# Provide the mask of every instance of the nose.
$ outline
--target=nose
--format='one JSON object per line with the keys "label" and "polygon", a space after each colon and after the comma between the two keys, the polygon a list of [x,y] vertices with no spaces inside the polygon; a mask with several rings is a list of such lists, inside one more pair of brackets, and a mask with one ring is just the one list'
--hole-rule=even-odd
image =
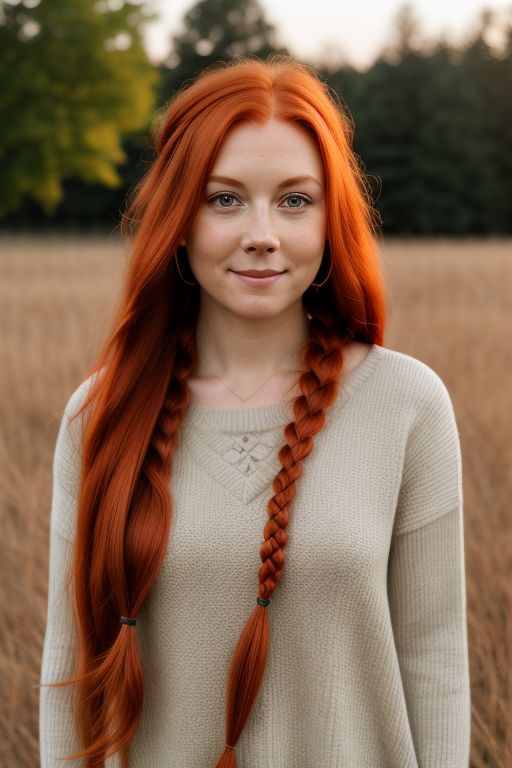
{"label": "nose", "polygon": [[280,247],[280,241],[271,223],[268,211],[261,208],[247,219],[248,226],[242,238],[242,246],[244,250],[251,253],[260,252],[273,252]]}

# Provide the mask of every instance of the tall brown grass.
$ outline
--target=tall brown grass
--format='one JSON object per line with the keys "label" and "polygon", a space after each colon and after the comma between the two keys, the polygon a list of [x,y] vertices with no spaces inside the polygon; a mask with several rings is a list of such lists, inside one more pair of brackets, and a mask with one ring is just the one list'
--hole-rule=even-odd
{"label": "tall brown grass", "polygon": [[[38,765],[38,684],[46,615],[49,518],[53,450],[64,404],[94,359],[119,294],[129,249],[117,237],[44,235],[30,236],[0,235],[0,649],[0,765],[27,768]],[[442,377],[452,396],[461,438],[465,508],[465,541],[472,707],[471,768],[512,766],[512,517],[510,511],[512,495],[512,241],[387,240],[380,248],[391,291],[385,345],[422,359]]]}

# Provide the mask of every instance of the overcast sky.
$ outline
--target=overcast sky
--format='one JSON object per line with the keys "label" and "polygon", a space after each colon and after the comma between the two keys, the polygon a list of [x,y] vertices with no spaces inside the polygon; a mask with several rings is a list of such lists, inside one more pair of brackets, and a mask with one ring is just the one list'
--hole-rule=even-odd
{"label": "overcast sky", "polygon": [[[403,4],[400,0],[359,0],[355,3],[343,3],[339,0],[317,0],[305,2],[298,0],[259,0],[268,21],[276,25],[282,43],[288,47],[293,55],[313,62],[325,45],[337,55],[354,66],[363,69],[370,65],[381,49],[390,39],[396,14]],[[449,40],[455,43],[460,42],[467,33],[474,29],[484,4],[483,0],[414,0],[413,6],[425,37],[431,40],[445,33]],[[168,51],[170,35],[179,31],[181,19],[186,11],[196,3],[189,0],[152,0],[151,6],[160,14],[160,20],[147,26],[145,37],[149,55],[153,61],[160,61]],[[486,6],[497,10],[512,9],[512,0],[491,0]]]}

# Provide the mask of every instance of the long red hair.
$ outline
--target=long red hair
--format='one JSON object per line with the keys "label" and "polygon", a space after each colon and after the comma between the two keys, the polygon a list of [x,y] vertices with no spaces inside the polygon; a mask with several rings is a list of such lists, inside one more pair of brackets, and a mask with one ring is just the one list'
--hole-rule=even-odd
{"label": "long red hair", "polygon": [[[228,131],[238,120],[265,122],[272,116],[301,126],[315,138],[323,162],[326,188],[327,228],[331,261],[329,278],[320,289],[307,288],[302,302],[310,317],[310,334],[301,351],[304,371],[299,380],[301,394],[293,400],[294,421],[286,425],[279,457],[282,467],[274,480],[260,552],[259,585],[254,608],[240,636],[227,675],[226,744],[235,747],[249,715],[264,675],[269,641],[268,610],[256,600],[271,598],[283,572],[290,507],[305,460],[314,448],[313,436],[323,429],[327,409],[337,398],[344,346],[349,338],[382,345],[384,320],[385,286],[377,250],[378,216],[372,206],[365,175],[352,148],[353,123],[335,93],[309,67],[288,57],[275,55],[264,61],[250,56],[209,67],[173,97],[155,121],[153,134],[156,156],[145,176],[133,189],[120,226],[133,245],[121,299],[111,330],[90,372],[91,382],[86,398],[74,417],[87,410],[82,427],[82,455],[73,564],[69,575],[74,587],[77,647],[74,677],[51,685],[75,685],[75,720],[83,749],[65,759],[84,758],[86,768],[104,767],[106,758],[118,751],[127,767],[130,745],[142,713],[144,685],[135,628],[120,623],[120,616],[137,617],[154,584],[167,549],[173,509],[170,487],[173,458],[190,398],[187,380],[198,365],[195,337],[200,295],[198,286],[185,286],[176,270],[175,252],[202,202],[207,179]],[[235,749],[219,746],[221,753],[215,768],[232,768],[237,765]],[[323,266],[316,281],[325,279]]]}

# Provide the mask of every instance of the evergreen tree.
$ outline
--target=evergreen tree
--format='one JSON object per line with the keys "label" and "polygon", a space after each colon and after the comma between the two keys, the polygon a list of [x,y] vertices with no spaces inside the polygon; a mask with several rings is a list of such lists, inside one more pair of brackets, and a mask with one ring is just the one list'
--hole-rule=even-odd
{"label": "evergreen tree", "polygon": [[482,11],[479,29],[473,38],[469,40],[463,50],[463,66],[466,80],[472,82],[479,95],[481,117],[487,127],[490,145],[490,160],[493,176],[493,190],[487,194],[486,201],[494,232],[503,234],[512,232],[512,37],[512,7],[508,12],[508,20],[503,29],[503,43],[500,50],[491,49],[486,40],[494,24],[494,13],[490,11]]}
{"label": "evergreen tree", "polygon": [[288,49],[280,46],[277,40],[275,27],[266,21],[263,10],[257,0],[199,0],[183,17],[183,31],[172,37],[172,49],[167,61],[161,67],[161,76],[159,95],[159,103],[165,103],[182,84],[194,78],[206,67],[216,61],[228,61],[240,55],[253,55],[263,59],[273,53],[288,54]]}
{"label": "evergreen tree", "polygon": [[330,83],[341,93],[353,116],[355,123],[354,148],[362,159],[373,191],[374,204],[381,213],[383,232],[398,234],[464,234],[492,232],[496,227],[495,204],[498,183],[493,161],[494,145],[482,92],[467,72],[455,50],[442,41],[430,48],[421,40],[418,25],[407,6],[399,14],[395,45],[387,48],[368,71],[356,75],[344,70],[331,76]]}

